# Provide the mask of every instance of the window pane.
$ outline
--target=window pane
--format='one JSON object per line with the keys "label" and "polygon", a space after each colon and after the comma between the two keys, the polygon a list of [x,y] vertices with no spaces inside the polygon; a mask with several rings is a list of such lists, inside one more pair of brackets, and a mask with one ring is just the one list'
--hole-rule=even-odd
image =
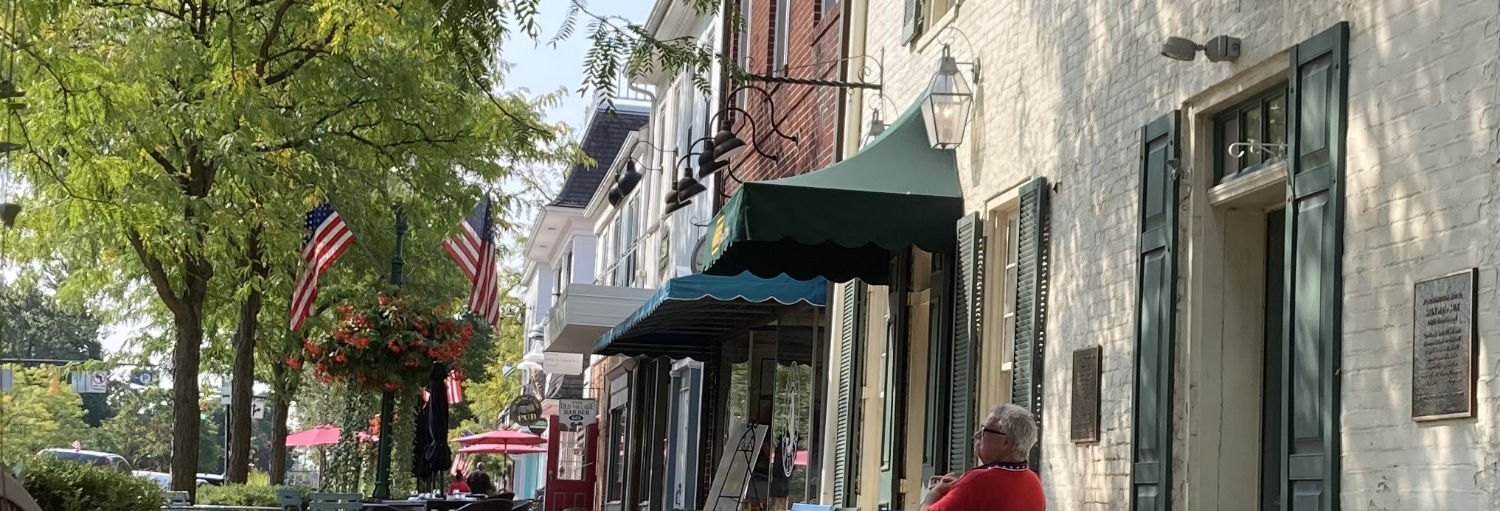
{"label": "window pane", "polygon": [[1272,98],[1267,102],[1268,132],[1266,136],[1266,142],[1274,144],[1285,144],[1287,140],[1286,107],[1286,96],[1283,94]]}
{"label": "window pane", "polygon": [[[1265,142],[1264,137],[1260,135],[1262,115],[1259,107],[1243,111],[1240,120],[1240,132],[1244,142]],[[1261,152],[1247,150],[1242,160],[1242,167],[1248,168],[1262,162]]]}

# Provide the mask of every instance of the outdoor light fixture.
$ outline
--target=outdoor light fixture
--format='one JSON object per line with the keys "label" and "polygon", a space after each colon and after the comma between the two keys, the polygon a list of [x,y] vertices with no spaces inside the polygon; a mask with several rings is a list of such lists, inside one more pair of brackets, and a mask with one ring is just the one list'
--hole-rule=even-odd
{"label": "outdoor light fixture", "polygon": [[[963,137],[972,106],[973,96],[970,86],[961,74],[958,68],[959,63],[950,55],[949,46],[944,45],[937,73],[931,80],[921,108],[930,144],[935,149],[954,149],[959,145]],[[978,81],[978,62],[970,64],[975,68],[975,81]]]}
{"label": "outdoor light fixture", "polygon": [[872,113],[872,117],[866,129],[866,131],[861,143],[862,148],[868,146],[883,133],[887,126],[882,119],[879,108],[875,108]]}
{"label": "outdoor light fixture", "polygon": [[632,193],[634,188],[638,185],[641,179],[641,174],[635,170],[635,160],[628,160],[624,171],[619,174],[616,178],[616,182],[607,193],[607,199],[610,205],[617,208],[622,201]]}
{"label": "outdoor light fixture", "polygon": [[618,177],[617,186],[620,192],[623,196],[627,196],[631,194],[642,178],[641,174],[636,170],[636,166],[634,160],[629,160],[626,164],[625,169]]}
{"label": "outdoor light fixture", "polygon": [[1222,35],[1209,40],[1206,45],[1199,45],[1190,39],[1179,37],[1168,37],[1162,45],[1160,54],[1172,59],[1184,61],[1193,61],[1199,51],[1204,52],[1210,62],[1233,61],[1240,56],[1241,39]]}
{"label": "outdoor light fixture", "polygon": [[703,177],[716,172],[729,165],[728,158],[746,146],[745,142],[728,129],[719,131],[712,139],[703,139],[708,142],[699,157],[699,169],[698,176]]}

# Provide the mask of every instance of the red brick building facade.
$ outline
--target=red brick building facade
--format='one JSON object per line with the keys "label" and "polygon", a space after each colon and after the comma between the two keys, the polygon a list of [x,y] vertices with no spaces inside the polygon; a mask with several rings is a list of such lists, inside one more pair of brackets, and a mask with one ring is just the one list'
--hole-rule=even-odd
{"label": "red brick building facade", "polygon": [[[720,174],[719,187],[723,197],[731,195],[741,181],[776,179],[818,170],[835,161],[843,92],[835,87],[767,82],[751,79],[748,84],[768,91],[770,96],[754,91],[742,91],[734,96],[721,98],[727,104],[741,108],[750,114],[750,120],[730,115],[733,131],[750,146],[733,157],[729,172]],[[741,12],[745,21],[739,32],[728,26],[725,52],[750,74],[798,79],[839,80],[844,37],[843,0],[726,0],[725,9]],[[795,142],[779,136],[772,127],[797,138]],[[744,83],[731,83],[724,90],[729,91]]]}

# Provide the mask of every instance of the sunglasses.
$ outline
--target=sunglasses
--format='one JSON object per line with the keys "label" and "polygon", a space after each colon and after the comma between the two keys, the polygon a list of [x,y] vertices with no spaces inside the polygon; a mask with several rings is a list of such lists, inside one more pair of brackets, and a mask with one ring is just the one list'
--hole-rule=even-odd
{"label": "sunglasses", "polygon": [[989,433],[1002,436],[1008,436],[1008,434],[988,427],[979,427],[973,434],[973,436],[978,437],[982,433]]}

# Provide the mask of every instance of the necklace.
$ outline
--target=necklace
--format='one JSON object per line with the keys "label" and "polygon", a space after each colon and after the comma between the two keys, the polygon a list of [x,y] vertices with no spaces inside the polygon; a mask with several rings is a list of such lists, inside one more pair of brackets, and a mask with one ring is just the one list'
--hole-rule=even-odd
{"label": "necklace", "polygon": [[995,468],[1014,471],[1021,471],[1029,469],[1029,464],[1024,461],[1019,462],[996,462],[984,464],[976,468],[980,469]]}

